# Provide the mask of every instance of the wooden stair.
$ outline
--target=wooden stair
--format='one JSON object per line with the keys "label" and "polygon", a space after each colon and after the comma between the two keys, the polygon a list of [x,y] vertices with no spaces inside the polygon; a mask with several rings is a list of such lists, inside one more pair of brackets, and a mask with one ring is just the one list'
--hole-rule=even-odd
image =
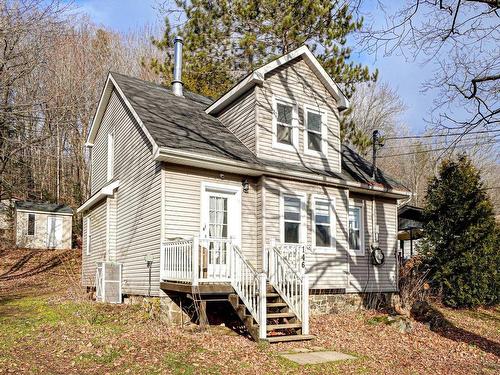
{"label": "wooden stair", "polygon": [[[270,343],[293,341],[301,341],[314,339],[314,335],[304,335],[301,333],[302,325],[295,314],[291,310],[287,304],[276,291],[272,285],[267,284],[266,298],[267,302],[266,307],[267,326],[266,324],[267,336],[266,340]],[[255,341],[259,341],[259,326],[248,311],[236,293],[229,295],[229,301],[244,324],[252,337]]]}

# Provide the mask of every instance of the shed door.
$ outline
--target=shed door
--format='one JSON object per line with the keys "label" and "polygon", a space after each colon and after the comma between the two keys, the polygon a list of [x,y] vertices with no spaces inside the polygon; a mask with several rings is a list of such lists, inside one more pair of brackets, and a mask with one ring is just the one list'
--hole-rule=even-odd
{"label": "shed door", "polygon": [[62,233],[63,219],[56,217],[48,217],[48,228],[47,232],[48,236],[47,246],[50,248],[54,248],[62,246]]}

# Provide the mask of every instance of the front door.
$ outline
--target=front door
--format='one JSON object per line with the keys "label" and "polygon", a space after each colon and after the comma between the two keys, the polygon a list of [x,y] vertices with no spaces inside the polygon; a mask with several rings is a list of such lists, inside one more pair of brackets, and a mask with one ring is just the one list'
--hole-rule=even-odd
{"label": "front door", "polygon": [[230,272],[229,265],[231,253],[230,246],[239,245],[240,231],[241,207],[239,190],[214,186],[210,186],[205,188],[204,201],[204,208],[202,235],[202,245],[205,252],[204,256],[207,266],[207,277],[216,280],[218,279],[223,280],[230,277]]}
{"label": "front door", "polygon": [[54,217],[48,217],[48,225],[47,232],[48,236],[47,243],[48,248],[56,248],[62,244],[62,218]]}

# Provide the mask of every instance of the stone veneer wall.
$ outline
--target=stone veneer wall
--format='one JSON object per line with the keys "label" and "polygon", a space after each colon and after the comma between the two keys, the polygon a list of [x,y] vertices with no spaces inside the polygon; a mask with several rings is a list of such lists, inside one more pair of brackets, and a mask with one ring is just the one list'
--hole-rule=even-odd
{"label": "stone veneer wall", "polygon": [[359,293],[337,294],[318,294],[309,294],[309,300],[310,316],[316,316],[321,315],[343,313],[375,308],[386,308],[393,309],[396,304],[398,303],[399,297],[398,293]]}
{"label": "stone veneer wall", "polygon": [[187,312],[192,305],[192,301],[184,297],[176,295],[167,295],[160,297],[149,297],[133,295],[129,295],[124,298],[124,304],[141,305],[143,309],[153,317],[157,318],[166,323],[174,325],[180,325],[188,323],[193,320]]}

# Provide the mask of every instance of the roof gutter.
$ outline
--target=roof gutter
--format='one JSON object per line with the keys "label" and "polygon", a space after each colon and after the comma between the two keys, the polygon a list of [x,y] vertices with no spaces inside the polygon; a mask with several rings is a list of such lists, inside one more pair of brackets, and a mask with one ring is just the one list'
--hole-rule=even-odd
{"label": "roof gutter", "polygon": [[108,196],[112,196],[115,189],[119,187],[121,181],[117,180],[112,182],[101,189],[95,194],[91,197],[81,206],[77,210],[77,214],[88,210],[94,206],[103,199]]}
{"label": "roof gutter", "polygon": [[190,166],[251,176],[259,176],[266,175],[316,183],[320,182],[329,185],[347,189],[357,192],[383,196],[398,199],[408,197],[411,193],[405,191],[370,185],[362,183],[344,180],[326,176],[308,174],[298,171],[286,170],[279,168],[267,166],[257,163],[251,163],[240,161],[236,161],[173,149],[161,147],[156,150],[153,156],[154,160],[159,161]]}

